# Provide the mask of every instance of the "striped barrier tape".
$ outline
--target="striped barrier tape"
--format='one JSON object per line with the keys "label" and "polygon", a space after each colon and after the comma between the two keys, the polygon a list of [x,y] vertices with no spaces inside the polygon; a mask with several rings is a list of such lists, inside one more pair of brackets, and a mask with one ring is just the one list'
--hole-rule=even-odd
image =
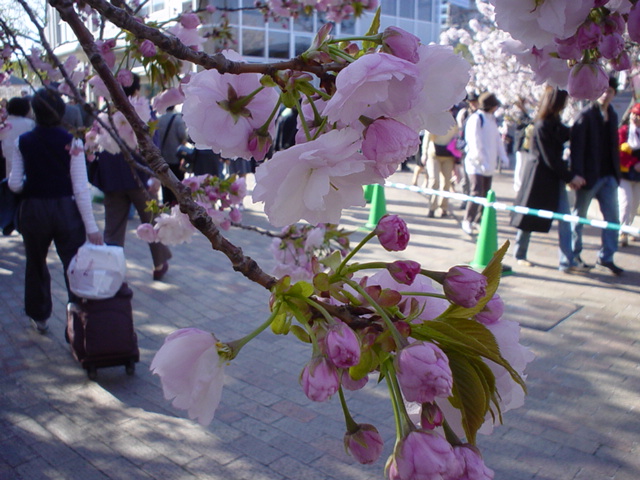
{"label": "striped barrier tape", "polygon": [[412,191],[418,193],[429,195],[435,194],[447,198],[473,202],[502,211],[512,211],[520,214],[537,216],[542,218],[553,219],[573,223],[579,223],[603,229],[617,230],[624,233],[627,233],[637,238],[640,237],[640,228],[633,227],[599,220],[592,220],[572,215],[557,213],[552,211],[537,209],[521,206],[513,206],[500,202],[488,202],[486,198],[469,196],[461,193],[438,190],[391,182],[386,182],[385,187]]}

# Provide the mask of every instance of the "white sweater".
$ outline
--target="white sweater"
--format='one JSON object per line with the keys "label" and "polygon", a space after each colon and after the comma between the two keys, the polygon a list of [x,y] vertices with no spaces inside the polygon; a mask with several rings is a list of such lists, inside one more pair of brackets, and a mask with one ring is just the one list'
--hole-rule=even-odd
{"label": "white sweater", "polygon": [[465,128],[466,153],[465,160],[465,169],[468,174],[479,174],[485,176],[492,176],[495,171],[498,160],[502,161],[504,166],[508,166],[509,162],[503,142],[494,116],[486,112],[477,111],[468,118]]}

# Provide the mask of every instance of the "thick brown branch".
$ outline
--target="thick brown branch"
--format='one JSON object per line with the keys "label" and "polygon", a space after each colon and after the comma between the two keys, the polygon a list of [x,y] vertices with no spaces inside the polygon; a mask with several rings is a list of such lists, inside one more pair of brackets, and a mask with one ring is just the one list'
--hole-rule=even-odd
{"label": "thick brown branch", "polygon": [[101,56],[95,44],[93,36],[76,13],[74,9],[72,0],[49,0],[50,4],[60,12],[61,19],[67,23],[73,31],[96,72],[100,75],[111,95],[114,105],[123,113],[135,132],[143,158],[162,182],[172,190],[178,199],[181,211],[189,216],[191,222],[210,242],[213,248],[225,254],[231,262],[233,269],[241,273],[251,280],[269,289],[275,284],[276,279],[263,271],[254,260],[243,255],[242,249],[234,245],[221,235],[218,229],[206,212],[204,208],[196,204],[191,197],[189,189],[180,182],[171,171],[162,157],[161,153],[151,139],[148,126],[139,118],[120,85],[115,78]]}

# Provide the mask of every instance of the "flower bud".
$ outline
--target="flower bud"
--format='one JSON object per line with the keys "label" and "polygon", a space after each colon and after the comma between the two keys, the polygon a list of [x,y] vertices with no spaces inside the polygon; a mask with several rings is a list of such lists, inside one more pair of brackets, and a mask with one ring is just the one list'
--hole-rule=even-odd
{"label": "flower bud", "polygon": [[446,398],[450,396],[452,391],[453,381],[448,359],[442,350],[433,343],[417,341],[404,348],[397,354],[395,361],[398,381],[406,400],[421,403],[433,402],[436,397]]}
{"label": "flower bud", "polygon": [[386,466],[386,473],[389,480],[426,479],[448,479],[452,478],[459,479],[462,471],[462,466],[455,455],[451,446],[443,437],[435,433],[421,430],[411,432],[399,442],[393,454],[389,459]]}
{"label": "flower bud", "polygon": [[466,308],[472,308],[476,306],[479,300],[486,296],[487,278],[482,274],[477,272],[471,268],[466,266],[454,266],[446,273],[443,285],[444,294],[452,302]]}
{"label": "flower bud", "polygon": [[485,325],[493,324],[499,321],[502,316],[504,312],[504,304],[499,295],[495,294],[489,302],[485,305],[484,309],[475,316],[475,319],[479,322]]}
{"label": "flower bud", "polygon": [[387,265],[387,269],[393,278],[393,279],[402,284],[411,285],[419,273],[421,268],[420,264],[414,261],[407,260],[405,261],[396,261]]}
{"label": "flower bud", "polygon": [[358,364],[360,359],[360,345],[357,337],[354,331],[348,326],[344,322],[338,321],[338,323],[330,328],[324,340],[324,346],[328,357],[335,366],[342,368],[347,368]]}
{"label": "flower bud", "polygon": [[154,243],[158,241],[157,236],[157,232],[151,224],[147,223],[142,223],[137,227],[136,231],[136,235],[142,240],[149,243]]}
{"label": "flower bud", "polygon": [[622,36],[618,33],[614,33],[609,35],[603,36],[601,41],[599,45],[599,50],[603,57],[609,59],[617,58],[624,49],[624,40]]}
{"label": "flower bud", "polygon": [[577,63],[570,72],[568,83],[568,91],[569,95],[577,99],[582,99],[595,100],[608,88],[608,76],[600,65],[591,63],[587,64],[581,63]]}
{"label": "flower bud", "polygon": [[640,3],[636,2],[631,9],[628,16],[627,21],[627,29],[629,36],[633,42],[640,43]]}
{"label": "flower bud", "polygon": [[444,421],[444,415],[441,409],[434,403],[423,403],[421,409],[420,420],[420,424],[423,429],[428,430],[432,430],[442,425]]}
{"label": "flower bud", "polygon": [[198,15],[194,13],[186,13],[180,16],[180,23],[184,28],[189,29],[195,29],[201,24],[200,19]]}
{"label": "flower bud", "polygon": [[154,43],[147,39],[143,41],[140,45],[139,49],[142,56],[147,57],[152,57],[156,55],[157,51],[156,47]]}
{"label": "flower bud", "polygon": [[316,356],[305,366],[301,374],[300,381],[301,385],[306,396],[312,401],[321,402],[325,401],[338,391],[339,385],[339,380],[336,368],[328,359],[322,356]]}
{"label": "flower bud", "polygon": [[124,87],[130,87],[132,84],[134,79],[133,74],[130,70],[126,69],[122,69],[117,72],[116,77],[119,83]]}
{"label": "flower bud", "polygon": [[418,63],[419,59],[418,48],[421,40],[416,36],[398,27],[391,26],[386,28],[382,34],[382,51],[393,55],[415,64]]}
{"label": "flower bud", "polygon": [[354,457],[360,464],[371,464],[378,460],[382,452],[383,446],[383,441],[378,431],[373,425],[367,424],[359,424],[357,429],[354,433],[347,432],[344,437],[344,443],[346,451]]}
{"label": "flower bud", "polygon": [[389,251],[402,251],[407,247],[410,237],[406,222],[396,215],[384,215],[379,221],[375,231],[382,246]]}
{"label": "flower bud", "polygon": [[358,380],[354,380],[351,376],[348,369],[343,369],[341,376],[341,384],[344,389],[351,391],[356,391],[362,389],[368,382],[368,374]]}
{"label": "flower bud", "polygon": [[467,444],[465,445],[455,446],[453,449],[454,454],[461,466],[463,470],[459,480],[492,480],[494,477],[494,472],[486,466],[480,454],[476,448]]}

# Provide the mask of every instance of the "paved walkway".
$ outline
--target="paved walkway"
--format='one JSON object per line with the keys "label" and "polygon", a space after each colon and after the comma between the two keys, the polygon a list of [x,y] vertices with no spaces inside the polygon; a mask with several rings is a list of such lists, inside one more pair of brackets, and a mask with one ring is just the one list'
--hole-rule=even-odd
{"label": "paved walkway", "polygon": [[[310,351],[292,338],[265,333],[249,344],[229,367],[222,402],[213,423],[206,429],[186,419],[163,399],[158,379],[147,370],[154,354],[167,334],[179,327],[194,326],[214,331],[223,341],[239,337],[265,318],[268,293],[232,271],[224,255],[210,251],[203,238],[195,237],[191,244],[174,248],[174,259],[164,282],[151,282],[151,261],[147,246],[132,234],[138,221],[131,221],[127,242],[128,280],[134,291],[134,310],[142,357],[134,377],[126,376],[123,368],[100,369],[97,382],[90,382],[71,356],[64,341],[64,286],[58,261],[51,255],[55,302],[49,335],[40,336],[32,330],[22,312],[24,256],[19,236],[0,237],[0,479],[64,479],[365,480],[381,478],[384,460],[392,448],[394,429],[384,386],[369,386],[348,396],[357,420],[376,424],[387,441],[383,460],[367,468],[353,462],[342,450],[343,428],[337,399],[321,404],[309,402],[298,387],[298,375]],[[529,395],[523,408],[505,414],[504,425],[479,440],[487,464],[496,471],[497,480],[640,479],[640,367],[640,241],[616,255],[616,262],[629,270],[621,279],[597,271],[588,278],[564,275],[557,270],[557,235],[554,229],[549,235],[533,234],[529,258],[539,265],[533,268],[513,267],[517,274],[503,278],[500,293],[508,306],[507,316],[523,322],[522,340],[538,355],[528,370]],[[473,260],[475,244],[462,232],[455,218],[429,219],[424,216],[425,198],[409,191],[387,190],[387,210],[404,216],[411,228],[412,244],[400,257],[416,259],[433,269]],[[228,236],[256,259],[267,258],[268,238],[233,230]],[[585,260],[594,262],[599,243],[599,230],[585,226]],[[499,200],[511,201],[510,174],[493,177]],[[367,221],[368,209],[346,211],[345,226],[360,226]],[[515,236],[505,213],[498,213],[499,243]],[[263,216],[247,200],[246,222],[266,226]],[[361,258],[392,258],[374,243]],[[408,183],[409,173],[396,173],[393,182]]]}

